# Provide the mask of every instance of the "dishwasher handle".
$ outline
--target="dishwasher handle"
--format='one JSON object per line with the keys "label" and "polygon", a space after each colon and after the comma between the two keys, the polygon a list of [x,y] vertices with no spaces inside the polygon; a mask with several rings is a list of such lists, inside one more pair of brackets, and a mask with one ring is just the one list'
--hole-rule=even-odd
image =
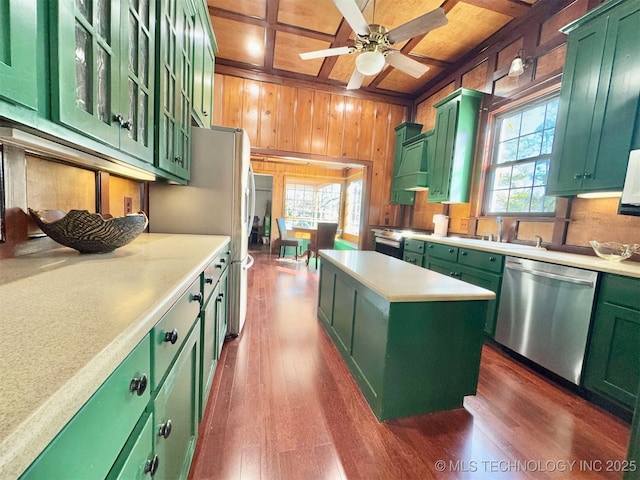
{"label": "dishwasher handle", "polygon": [[542,277],[558,280],[575,284],[588,286],[593,288],[594,282],[590,280],[585,280],[549,272],[544,272],[537,270],[524,267],[520,264],[516,263],[508,263],[504,265],[506,268],[523,272]]}

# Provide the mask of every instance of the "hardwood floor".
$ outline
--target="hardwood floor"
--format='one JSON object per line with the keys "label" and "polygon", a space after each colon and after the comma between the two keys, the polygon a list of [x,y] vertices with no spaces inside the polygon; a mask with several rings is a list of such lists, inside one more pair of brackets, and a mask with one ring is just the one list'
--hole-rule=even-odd
{"label": "hardwood floor", "polygon": [[255,265],[249,272],[249,294],[248,317],[241,337],[226,343],[218,366],[209,403],[201,426],[190,479],[290,480],[337,479],[622,479],[622,475],[614,461],[625,459],[629,435],[628,424],[506,357],[493,347],[484,346],[477,395],[465,398],[464,408],[379,423],[365,401],[340,356],[316,318],[318,274],[312,264],[307,268],[302,260],[283,259],[264,253],[255,253]]}

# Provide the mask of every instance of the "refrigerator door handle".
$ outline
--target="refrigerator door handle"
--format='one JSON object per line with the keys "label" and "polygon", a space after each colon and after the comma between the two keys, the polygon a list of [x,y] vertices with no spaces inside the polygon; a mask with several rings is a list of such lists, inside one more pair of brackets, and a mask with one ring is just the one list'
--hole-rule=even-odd
{"label": "refrigerator door handle", "polygon": [[249,164],[248,174],[249,186],[246,202],[248,219],[247,224],[247,235],[249,236],[251,232],[252,227],[255,214],[255,180],[253,170],[250,162]]}
{"label": "refrigerator door handle", "polygon": [[254,257],[250,255],[247,255],[248,259],[247,264],[243,266],[243,269],[246,270],[250,269],[253,266],[254,262]]}

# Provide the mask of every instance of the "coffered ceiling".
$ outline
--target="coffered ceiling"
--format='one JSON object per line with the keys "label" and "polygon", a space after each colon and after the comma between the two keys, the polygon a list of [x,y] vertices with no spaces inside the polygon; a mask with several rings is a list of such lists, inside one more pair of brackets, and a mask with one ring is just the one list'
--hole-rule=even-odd
{"label": "coffered ceiling", "polygon": [[[208,0],[209,12],[219,48],[216,64],[224,70],[243,76],[243,72],[247,74],[276,76],[295,81],[319,82],[339,88],[345,87],[355,67],[356,53],[309,60],[300,60],[299,53],[336,47],[353,45],[355,37],[351,29],[332,0]],[[383,25],[390,30],[439,7],[444,9],[449,24],[393,46],[430,69],[420,78],[416,79],[388,65],[378,75],[365,77],[362,88],[366,91],[411,98],[423,91],[445,71],[457,65],[486,46],[488,39],[510,23],[528,15],[535,0],[356,0],[367,22]]]}

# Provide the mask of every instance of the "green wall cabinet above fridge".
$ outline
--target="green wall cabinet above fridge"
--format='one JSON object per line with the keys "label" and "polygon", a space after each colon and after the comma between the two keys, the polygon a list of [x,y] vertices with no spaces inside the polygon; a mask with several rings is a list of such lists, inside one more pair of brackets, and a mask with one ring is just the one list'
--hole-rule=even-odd
{"label": "green wall cabinet above fridge", "polygon": [[154,150],[153,136],[154,114],[155,2],[136,2],[132,0],[122,0],[118,2],[71,2],[59,1],[51,8],[51,46],[52,112],[53,120],[91,137],[106,143],[140,159],[152,163]]}
{"label": "green wall cabinet above fridge", "polygon": [[638,118],[640,56],[637,49],[640,44],[640,0],[614,0],[605,3],[563,29],[564,33],[569,33],[554,145],[546,195],[573,195],[586,192],[622,190],[629,153],[640,129]]}
{"label": "green wall cabinet above fridge", "polygon": [[428,157],[429,187],[428,202],[464,203],[469,202],[470,186],[480,109],[484,94],[473,90],[461,88],[434,105],[437,110],[434,140],[434,154]]}
{"label": "green wall cabinet above fridge", "polygon": [[36,41],[37,33],[37,25],[36,0],[10,0],[0,3],[0,32],[11,32],[9,36],[0,34],[0,99],[21,105],[30,109],[36,109],[38,105],[37,78],[35,74],[37,47]]}
{"label": "green wall cabinet above fridge", "polygon": [[395,128],[396,138],[394,156],[394,166],[391,189],[391,194],[390,203],[395,204],[410,205],[414,204],[415,196],[415,192],[397,188],[397,178],[401,165],[403,150],[403,145],[407,140],[420,134],[422,128],[421,124],[406,122],[399,125]]}

